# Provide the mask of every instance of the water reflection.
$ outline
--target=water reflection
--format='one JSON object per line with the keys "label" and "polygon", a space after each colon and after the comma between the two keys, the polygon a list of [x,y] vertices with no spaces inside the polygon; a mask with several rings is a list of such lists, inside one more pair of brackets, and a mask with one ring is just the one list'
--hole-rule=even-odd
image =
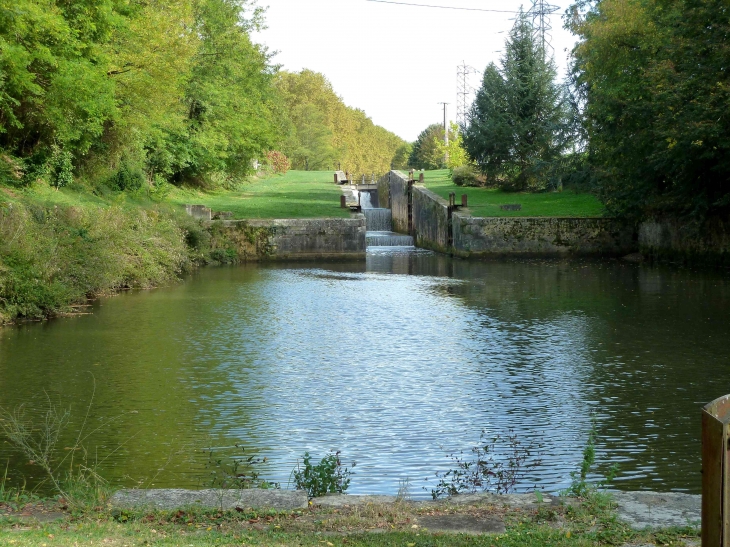
{"label": "water reflection", "polygon": [[[113,415],[120,418],[91,436],[89,443],[103,454],[122,445],[105,463],[105,472],[115,483],[172,486],[205,485],[207,455],[200,449],[213,445],[222,453],[238,441],[269,460],[268,476],[285,484],[298,455],[337,449],[358,462],[350,492],[396,492],[399,479],[409,478],[416,494],[433,483],[433,472],[450,467],[444,453],[473,447],[482,429],[497,433],[513,428],[523,439],[541,444],[544,464],[520,486],[541,485],[552,491],[566,486],[580,458],[593,414],[599,431],[599,473],[614,461],[620,464],[619,488],[699,491],[699,406],[727,391],[730,285],[722,275],[599,261],[460,261],[425,251],[377,251],[368,253],[367,263],[253,266],[203,269],[181,285],[155,291],[132,293],[98,302],[92,315],[0,330],[0,404],[7,409],[25,401],[31,409],[41,407],[44,389],[55,399],[74,403],[79,418],[96,379],[92,426]],[[0,462],[10,458],[14,478],[38,473],[5,443],[0,445]]]}

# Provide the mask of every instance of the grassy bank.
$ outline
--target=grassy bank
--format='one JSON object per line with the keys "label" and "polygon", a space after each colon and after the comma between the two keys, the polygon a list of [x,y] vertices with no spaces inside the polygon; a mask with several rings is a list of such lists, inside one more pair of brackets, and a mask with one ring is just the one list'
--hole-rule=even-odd
{"label": "grassy bank", "polygon": [[160,207],[140,208],[112,204],[105,206],[95,204],[73,205],[48,205],[27,196],[20,198],[6,195],[0,209],[0,324],[19,317],[38,318],[54,313],[74,312],[74,305],[83,304],[86,299],[126,287],[147,288],[170,282],[191,266],[191,255],[185,240],[186,233],[173,213]]}
{"label": "grassy bank", "polygon": [[240,241],[231,241],[228,233],[215,227],[207,229],[184,213],[183,204],[194,203],[205,204],[217,211],[231,211],[239,219],[282,218],[347,217],[350,211],[339,208],[340,188],[333,183],[331,172],[292,172],[286,175],[242,182],[235,190],[209,192],[168,186],[166,195],[149,195],[145,189],[134,192],[114,192],[106,188],[90,188],[80,184],[57,190],[40,181],[26,188],[0,187],[0,325],[20,318],[37,319],[58,314],[73,313],[89,299],[125,288],[150,288],[173,282],[197,264],[240,261],[241,241],[247,241],[255,249],[259,234],[244,227],[236,236]]}
{"label": "grassy bank", "polygon": [[[11,514],[0,515],[0,544],[20,547],[85,546],[98,545],[129,547],[143,545],[173,546],[248,545],[271,546],[293,545],[316,546],[393,546],[416,547],[460,546],[520,547],[617,545],[632,544],[682,545],[697,540],[697,530],[692,528],[642,532],[633,531],[618,519],[606,495],[595,494],[583,501],[561,505],[535,505],[519,508],[485,504],[461,505],[414,505],[407,502],[344,507],[337,509],[313,507],[303,510],[284,512],[246,510],[229,512],[192,510],[170,511],[129,511],[102,509],[81,514],[49,513],[55,509],[47,506],[35,514],[42,519],[55,516],[60,520],[43,525],[27,516],[21,518],[20,513],[33,514],[33,508],[26,507]],[[461,522],[499,521],[504,523],[504,532],[479,535],[453,534],[429,531],[427,523],[433,519],[451,518]]]}
{"label": "grassy bank", "polygon": [[[449,170],[425,171],[425,187],[447,200],[450,192],[455,192],[457,203],[461,203],[461,195],[465,193],[468,197],[469,212],[474,216],[485,217],[523,217],[527,216],[546,217],[599,217],[603,215],[603,206],[593,194],[576,193],[571,190],[560,192],[530,193],[508,193],[498,189],[462,187],[454,185],[449,176]],[[518,203],[522,205],[522,211],[501,211],[500,205]]]}
{"label": "grassy bank", "polygon": [[340,208],[341,188],[333,183],[333,173],[329,171],[308,172],[304,171],[290,171],[284,175],[277,175],[264,179],[255,179],[241,184],[234,190],[221,190],[206,192],[190,189],[174,189],[167,198],[170,203],[180,206],[187,204],[203,204],[217,211],[232,211],[234,219],[314,218],[328,217],[345,218],[349,217],[349,210]]}

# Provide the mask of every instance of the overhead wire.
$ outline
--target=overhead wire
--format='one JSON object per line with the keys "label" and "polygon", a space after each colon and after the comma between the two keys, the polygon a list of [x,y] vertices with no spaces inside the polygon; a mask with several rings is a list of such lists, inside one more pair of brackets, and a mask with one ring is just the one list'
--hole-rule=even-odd
{"label": "overhead wire", "polygon": [[368,0],[366,1],[373,2],[390,4],[399,5],[421,7],[444,9],[461,10],[468,11],[489,12],[498,13],[519,14],[520,12],[512,10],[486,9],[487,8],[474,8],[438,5],[403,2],[392,0]]}

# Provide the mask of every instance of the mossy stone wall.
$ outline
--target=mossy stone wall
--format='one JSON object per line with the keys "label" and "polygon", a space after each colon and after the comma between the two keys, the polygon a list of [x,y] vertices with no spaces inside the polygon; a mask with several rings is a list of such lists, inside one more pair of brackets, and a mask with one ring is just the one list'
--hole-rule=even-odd
{"label": "mossy stone wall", "polygon": [[364,258],[366,249],[365,236],[366,229],[364,215],[358,214],[348,218],[252,220],[244,221],[223,221],[211,223],[211,232],[220,231],[226,238],[220,242],[226,247],[227,253],[236,255],[237,261],[320,259],[335,259]]}

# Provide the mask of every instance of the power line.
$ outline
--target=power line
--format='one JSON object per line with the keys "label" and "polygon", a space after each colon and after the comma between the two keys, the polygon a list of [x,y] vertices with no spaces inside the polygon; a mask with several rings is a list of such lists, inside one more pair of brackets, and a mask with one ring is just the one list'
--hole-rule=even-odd
{"label": "power line", "polygon": [[467,11],[490,12],[514,14],[518,14],[520,12],[509,10],[487,9],[449,6],[422,4],[402,2],[390,0],[368,0],[366,1],[373,2],[418,7],[422,7],[442,9],[461,10]]}

